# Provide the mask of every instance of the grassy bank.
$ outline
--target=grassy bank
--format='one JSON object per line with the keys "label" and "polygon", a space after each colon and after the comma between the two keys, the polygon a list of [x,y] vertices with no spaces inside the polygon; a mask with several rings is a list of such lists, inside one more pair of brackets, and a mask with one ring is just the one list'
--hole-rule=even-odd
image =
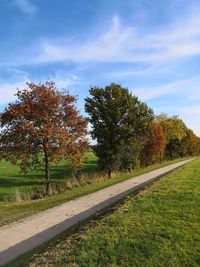
{"label": "grassy bank", "polygon": [[200,240],[200,216],[199,212],[200,194],[200,158],[193,162],[165,176],[159,181],[148,187],[136,195],[128,197],[123,205],[122,205],[112,214],[105,217],[101,220],[96,222],[90,222],[79,231],[70,236],[62,237],[62,239],[51,244],[42,252],[34,255],[31,261],[24,266],[83,266],[87,267],[92,266],[122,266],[175,267],[179,266],[184,267],[194,267],[200,265],[200,252],[199,248]]}
{"label": "grassy bank", "polygon": [[161,164],[157,164],[150,166],[146,168],[135,169],[132,173],[127,173],[117,176],[113,178],[97,182],[80,187],[76,187],[71,190],[68,190],[64,193],[55,195],[41,199],[33,201],[25,201],[18,203],[0,202],[0,226],[19,220],[25,217],[47,209],[76,198],[96,191],[125,180],[131,177],[148,172],[155,169],[166,166],[173,163],[180,161],[181,160],[167,161]]}

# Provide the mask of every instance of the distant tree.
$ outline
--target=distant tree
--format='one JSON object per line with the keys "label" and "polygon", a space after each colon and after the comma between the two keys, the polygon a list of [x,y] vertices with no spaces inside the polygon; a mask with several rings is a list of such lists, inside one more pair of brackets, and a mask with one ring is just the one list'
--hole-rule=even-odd
{"label": "distant tree", "polygon": [[197,137],[197,149],[196,149],[198,157],[200,154],[200,137]]}
{"label": "distant tree", "polygon": [[156,117],[156,121],[158,124],[159,122],[162,127],[164,131],[166,139],[166,156],[172,159],[179,156],[178,151],[179,153],[179,149],[180,143],[185,136],[186,136],[186,132],[187,128],[183,121],[177,116],[167,117],[169,116],[165,114],[161,114],[161,115]]}
{"label": "distant tree", "polygon": [[159,159],[161,163],[166,144],[166,139],[162,126],[153,121],[151,121],[149,126],[149,130],[146,135],[146,140],[142,150],[141,149],[140,157],[141,165],[147,166],[155,162]]}
{"label": "distant tree", "polygon": [[184,157],[187,156],[191,156],[198,155],[198,138],[191,129],[187,129],[186,131],[186,135],[182,140],[180,144],[179,150],[180,156]]}
{"label": "distant tree", "polygon": [[120,85],[112,83],[111,85],[104,88],[94,87],[90,89],[90,97],[86,98],[85,110],[90,116],[90,122],[92,126],[92,136],[97,140],[97,144],[95,150],[98,157],[100,167],[107,172],[109,177],[110,177],[113,170],[118,170],[122,165],[127,167],[130,169],[133,164],[134,150],[130,153],[124,153],[129,145],[132,148],[136,147],[135,142],[140,143],[144,135],[150,121],[153,117],[153,111],[145,104],[139,101],[137,97],[133,96],[128,90]]}
{"label": "distant tree", "polygon": [[0,121],[2,129],[0,140],[0,151],[4,158],[14,164],[18,164],[23,172],[43,166],[44,166],[45,172],[46,194],[51,195],[51,182],[49,170],[49,166],[51,162],[59,162],[60,160],[69,158],[73,155],[73,161],[81,155],[85,150],[87,146],[86,136],[87,132],[87,121],[81,116],[74,106],[76,98],[68,93],[58,91],[54,82],[48,82],[41,84],[27,83],[27,89],[22,90],[18,90],[16,102],[9,104],[7,108],[0,115]]}

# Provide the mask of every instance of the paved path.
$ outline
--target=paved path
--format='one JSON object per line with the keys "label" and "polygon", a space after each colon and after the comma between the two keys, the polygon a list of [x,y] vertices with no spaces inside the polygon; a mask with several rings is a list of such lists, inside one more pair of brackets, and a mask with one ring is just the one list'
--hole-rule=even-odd
{"label": "paved path", "polygon": [[24,220],[4,226],[0,228],[0,266],[2,266],[20,255],[29,251],[62,232],[75,224],[89,217],[98,211],[132,192],[136,192],[159,177],[189,162],[194,159],[190,159],[161,168],[142,175],[140,175],[122,182],[98,191],[76,199],[47,210],[26,218]]}

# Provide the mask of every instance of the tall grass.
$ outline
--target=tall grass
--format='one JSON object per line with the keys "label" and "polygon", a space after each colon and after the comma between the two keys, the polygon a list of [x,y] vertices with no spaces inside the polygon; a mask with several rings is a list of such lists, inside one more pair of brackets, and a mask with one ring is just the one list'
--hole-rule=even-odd
{"label": "tall grass", "polygon": [[13,192],[12,192],[7,196],[5,197],[5,201],[12,202],[20,202],[29,200],[33,200],[40,199],[44,197],[45,197],[45,188],[42,186],[38,187],[26,188],[22,188],[18,187],[14,188]]}
{"label": "tall grass", "polygon": [[[82,187],[86,185],[91,184],[109,179],[105,172],[95,172],[93,173],[83,173],[81,174],[77,177],[67,177],[67,178],[57,182],[52,182],[52,195],[63,193],[76,187]],[[28,188],[23,188],[17,187],[7,196],[5,200],[9,202],[20,202],[30,200],[35,200],[40,199],[45,197],[45,187],[43,186],[34,186],[36,187]],[[114,172],[112,177],[114,178],[122,173],[116,172]]]}

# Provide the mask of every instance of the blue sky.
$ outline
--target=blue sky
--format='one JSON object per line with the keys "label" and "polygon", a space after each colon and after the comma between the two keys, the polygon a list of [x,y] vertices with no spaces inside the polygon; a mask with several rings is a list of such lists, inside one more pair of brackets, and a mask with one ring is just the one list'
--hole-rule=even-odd
{"label": "blue sky", "polygon": [[200,0],[185,1],[179,0],[72,0],[0,0],[0,111],[4,108],[8,102],[13,101],[16,87],[23,89],[27,81],[43,82],[48,78],[56,81],[59,88],[65,88],[79,97],[78,108],[84,113],[84,99],[88,94],[89,88],[94,85],[103,86],[115,82],[127,87],[143,101],[153,108],[156,114],[163,112],[173,115],[179,115],[194,132],[200,136],[200,15]]}

